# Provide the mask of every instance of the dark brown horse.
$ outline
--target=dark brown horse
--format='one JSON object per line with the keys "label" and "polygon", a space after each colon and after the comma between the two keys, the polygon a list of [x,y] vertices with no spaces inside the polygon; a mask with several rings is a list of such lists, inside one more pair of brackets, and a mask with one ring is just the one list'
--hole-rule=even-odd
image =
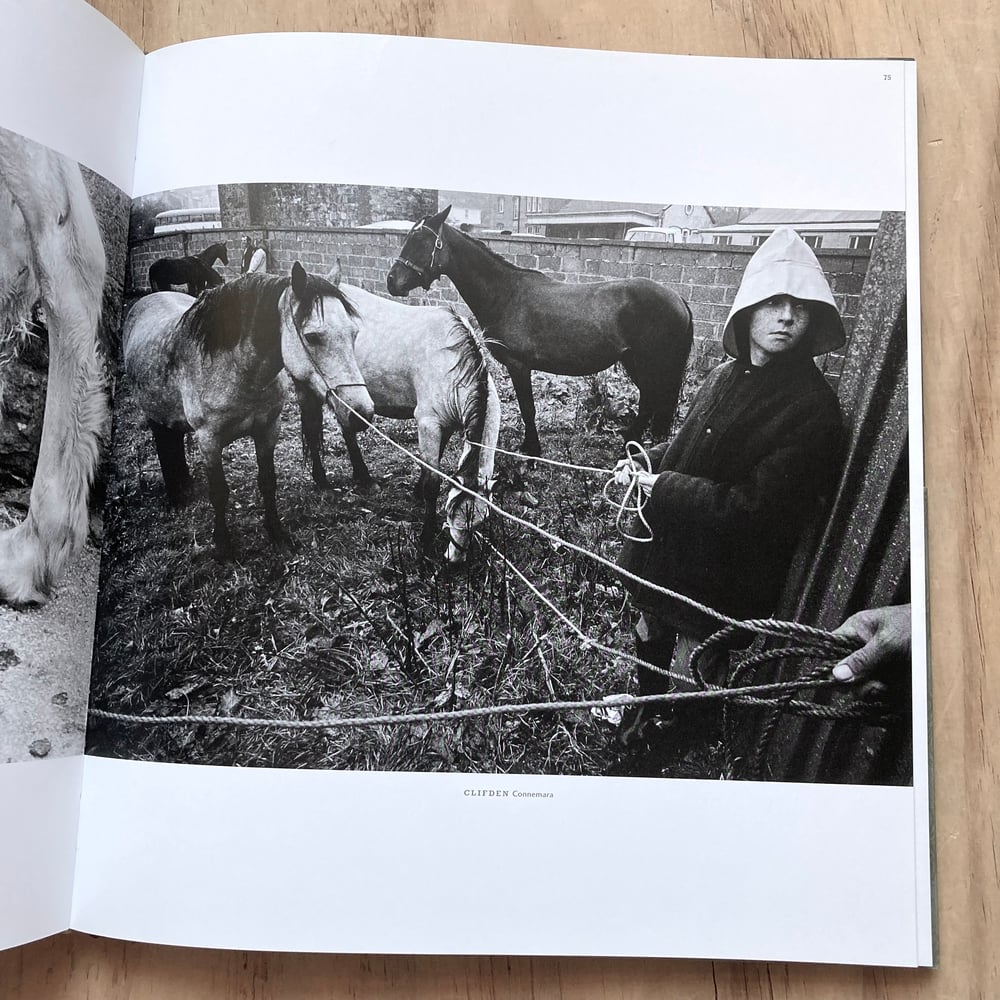
{"label": "dark brown horse", "polygon": [[198,296],[206,287],[216,287],[223,284],[223,276],[212,266],[219,260],[228,265],[228,256],[225,243],[219,242],[211,245],[195,255],[176,258],[162,258],[156,261],[150,266],[149,275],[150,286],[153,291],[170,291],[174,286],[185,285],[189,295]]}
{"label": "dark brown horse", "polygon": [[535,369],[564,375],[586,375],[599,372],[619,361],[639,390],[638,414],[624,434],[626,440],[636,439],[651,421],[655,438],[666,437],[673,417],[692,340],[692,317],[686,302],[674,291],[643,278],[580,284],[563,283],[535,270],[517,267],[490,250],[485,244],[445,224],[450,206],[432,217],[426,217],[414,225],[386,279],[389,293],[400,297],[419,285],[426,289],[442,274],[449,276],[480,324],[487,347],[510,373],[525,426],[524,454],[540,455],[530,374]]}

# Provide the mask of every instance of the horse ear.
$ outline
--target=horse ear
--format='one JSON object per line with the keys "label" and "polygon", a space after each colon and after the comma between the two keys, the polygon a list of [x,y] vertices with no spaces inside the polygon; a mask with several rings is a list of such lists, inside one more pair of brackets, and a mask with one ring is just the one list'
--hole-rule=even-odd
{"label": "horse ear", "polygon": [[342,276],[341,261],[337,257],[335,265],[326,276],[327,280],[336,287],[340,284]]}
{"label": "horse ear", "polygon": [[291,283],[293,292],[297,298],[301,298],[305,295],[308,279],[308,275],[300,263],[296,261],[293,265],[291,273]]}
{"label": "horse ear", "polygon": [[452,206],[450,204],[427,221],[432,228],[436,228],[444,223],[450,212]]}

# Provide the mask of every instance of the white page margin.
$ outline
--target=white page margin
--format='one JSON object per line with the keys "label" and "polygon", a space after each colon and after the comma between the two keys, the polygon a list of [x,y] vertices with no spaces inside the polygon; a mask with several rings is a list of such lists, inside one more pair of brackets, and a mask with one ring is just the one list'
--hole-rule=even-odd
{"label": "white page margin", "polygon": [[0,765],[0,946],[1,950],[67,930],[69,925],[80,798],[83,776],[83,756]]}
{"label": "white page margin", "polygon": [[[268,181],[363,183],[585,198],[780,207],[903,209],[905,189],[904,124],[901,116],[903,77],[898,62],[716,59],[381,36],[308,34],[235,36],[191,42],[148,55],[133,195],[205,183]],[[191,115],[211,97],[203,90],[207,65],[217,80],[248,80],[248,89],[214,113]],[[267,67],[262,76],[247,74],[247,66]],[[859,169],[859,163],[878,163],[878,170]]]}
{"label": "white page margin", "polygon": [[[917,965],[911,788],[637,779],[285,770],[146,763],[87,757],[72,928],[89,933],[178,945],[264,950],[452,954],[645,955],[892,965]],[[509,797],[468,796],[466,790],[508,791]],[[519,798],[523,791],[552,791],[553,799]]]}

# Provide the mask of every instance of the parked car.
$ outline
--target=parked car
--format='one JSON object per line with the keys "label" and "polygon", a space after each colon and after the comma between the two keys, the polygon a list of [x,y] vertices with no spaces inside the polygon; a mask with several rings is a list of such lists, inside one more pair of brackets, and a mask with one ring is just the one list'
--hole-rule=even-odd
{"label": "parked car", "polygon": [[625,235],[626,242],[671,243],[679,243],[684,242],[682,229],[678,227],[643,227],[630,228]]}

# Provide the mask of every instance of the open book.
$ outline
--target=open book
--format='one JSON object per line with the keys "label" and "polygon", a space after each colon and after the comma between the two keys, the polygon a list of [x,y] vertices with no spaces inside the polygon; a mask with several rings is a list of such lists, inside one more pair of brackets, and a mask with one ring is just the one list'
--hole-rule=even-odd
{"label": "open book", "polygon": [[269,950],[714,957],[913,966],[933,964],[914,66],[906,61],[811,62],[705,59],[368,36],[256,35],[187,43],[144,56],[112,25],[78,0],[6,4],[0,149],[4,194],[0,587],[0,946],[70,929],[149,942]]}

